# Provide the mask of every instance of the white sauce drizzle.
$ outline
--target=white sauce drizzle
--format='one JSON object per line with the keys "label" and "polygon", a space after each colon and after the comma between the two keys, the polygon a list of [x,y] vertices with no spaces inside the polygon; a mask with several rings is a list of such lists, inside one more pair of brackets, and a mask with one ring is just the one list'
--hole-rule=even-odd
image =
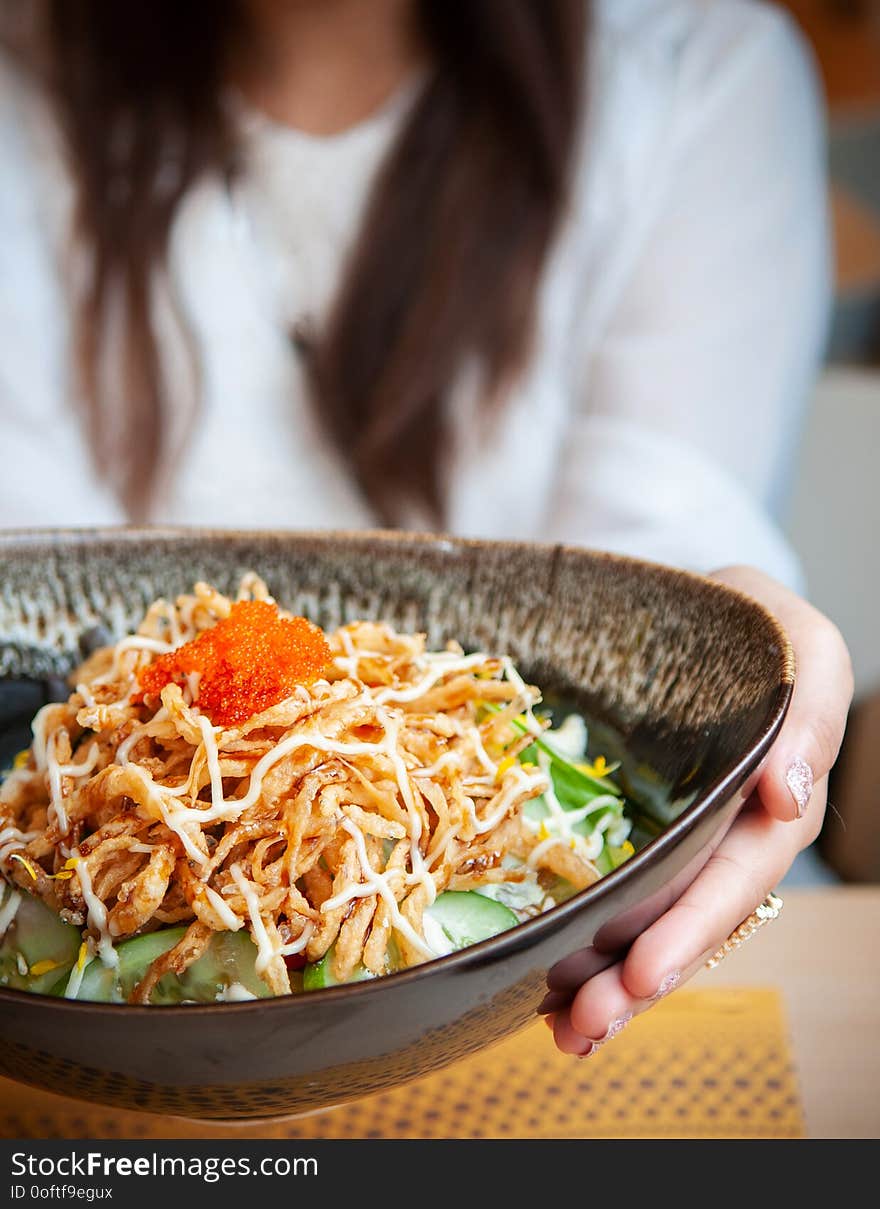
{"label": "white sauce drizzle", "polygon": [[47,816],[50,822],[54,818],[62,835],[67,835],[69,828],[69,822],[63,800],[62,776],[67,776],[78,779],[91,774],[100,756],[100,748],[96,741],[92,743],[85,762],[61,765],[57,762],[56,749],[56,732],[53,732],[46,744],[45,754],[50,796],[50,804]]}
{"label": "white sauce drizzle", "polygon": [[394,927],[420,952],[430,958],[440,955],[417,933],[409,922],[400,912],[396,898],[387,880],[388,875],[375,871],[370,863],[363,834],[359,827],[349,817],[343,817],[341,825],[353,837],[364,881],[351,885],[323,903],[321,907],[322,913],[332,910],[347,903],[353,899],[378,895],[386,904]]}
{"label": "white sauce drizzle", "polygon": [[118,745],[114,761],[121,766],[126,766],[129,762],[129,754],[140,739],[156,733],[153,727],[157,724],[163,723],[169,719],[169,714],[166,706],[161,706],[149,721],[135,726],[127,738]]}
{"label": "white sauce drizzle", "polygon": [[497,806],[487,818],[479,819],[471,805],[472,818],[476,835],[484,834],[495,828],[509,812],[511,802],[519,793],[540,787],[546,793],[547,778],[543,773],[527,774],[518,764],[511,768],[511,782],[505,790]]}
{"label": "white sauce drizzle", "polygon": [[57,766],[58,771],[61,775],[79,778],[89,775],[94,769],[100,755],[100,749],[97,742],[92,742],[86,760],[80,763],[73,763]]}
{"label": "white sauce drizzle", "polygon": [[[128,651],[145,651],[160,655],[169,653],[174,650],[176,646],[164,641],[143,635],[136,634],[125,637],[114,645],[110,670],[105,673],[92,679],[92,687],[109,684],[119,679],[122,675],[121,656]],[[125,698],[116,703],[120,705]]]}
{"label": "white sauce drizzle", "polygon": [[169,653],[176,648],[171,644],[165,641],[142,635],[134,634],[121,639],[114,647],[114,663],[117,657],[128,650],[146,651],[161,655]]}
{"label": "white sauce drizzle", "polygon": [[55,751],[56,744],[54,731],[46,744],[46,762],[50,796],[50,804],[47,814],[47,819],[50,823],[54,820],[57,824],[61,834],[66,835],[69,829],[69,823],[63,801],[60,767],[57,761]]}
{"label": "white sauce drizzle", "polygon": [[[158,785],[147,771],[135,763],[131,763],[126,766],[143,784],[148,802],[167,826],[178,835],[188,855],[198,864],[204,864],[207,859],[206,855],[194,842],[182,824],[174,816],[182,814],[182,810],[174,810],[164,799],[163,795],[176,796],[185,791],[186,785],[177,789],[171,789]],[[201,816],[205,812],[191,812]]]}
{"label": "white sauce drizzle", "polygon": [[535,737],[543,736],[545,729],[534,715],[533,707],[537,702],[534,692],[523,680],[510,657],[505,655],[502,660],[503,669],[507,679],[513,684],[517,691],[518,696],[523,702],[523,713],[526,729]]}
{"label": "white sauce drizzle", "polygon": [[542,794],[550,814],[538,824],[533,820],[526,820],[529,827],[537,831],[543,827],[550,834],[530,851],[526,863],[534,868],[548,850],[558,844],[568,846],[586,861],[593,862],[600,856],[604,846],[604,832],[617,821],[615,814],[608,814],[598,821],[589,836],[583,836],[573,830],[574,825],[582,821],[597,810],[607,807],[619,805],[619,799],[613,795],[599,795],[577,810],[565,810],[556,796],[549,773],[549,759],[545,753],[539,752],[539,764],[547,776],[548,785]]}
{"label": "white sauce drizzle", "polygon": [[333,664],[352,679],[359,680],[358,671],[360,661],[367,658],[388,661],[390,657],[382,653],[366,650],[358,650],[354,645],[350,635],[346,630],[342,628],[339,632],[339,637],[346,653],[342,656],[334,657]]}
{"label": "white sauce drizzle", "polygon": [[120,960],[107,927],[107,912],[104,904],[93,891],[91,879],[84,861],[76,848],[72,853],[77,860],[74,870],[79,882],[88,913],[88,925],[99,933],[100,937],[97,948],[98,954],[105,967],[115,968]]}
{"label": "white sauce drizzle", "polygon": [[220,768],[219,753],[215,736],[215,730],[207,717],[201,714],[198,718],[198,723],[202,736],[210,778],[212,805],[224,802],[221,766]]}
{"label": "white sauce drizzle", "polygon": [[531,866],[537,865],[541,857],[552,848],[560,845],[567,846],[565,841],[560,836],[552,835],[546,839],[538,843],[531,851],[527,859],[527,863]]}
{"label": "white sauce drizzle", "polygon": [[258,947],[258,953],[255,963],[255,969],[258,974],[262,974],[277,954],[271,942],[260,914],[258,896],[242,873],[240,866],[236,863],[230,867],[230,873],[245,901],[250,919],[252,936]]}
{"label": "white sauce drizzle", "polygon": [[46,753],[47,737],[45,731],[47,715],[58,707],[55,703],[50,703],[40,709],[34,717],[31,727],[33,736],[33,751],[36,769],[44,772],[46,768]]}
{"label": "white sauce drizzle", "polygon": [[407,703],[417,700],[433,687],[444,676],[487,662],[490,658],[481,652],[467,656],[457,656],[444,652],[434,654],[427,654],[422,657],[434,665],[420,682],[406,689],[398,690],[387,688],[379,691],[374,698],[377,704],[398,703]]}
{"label": "white sauce drizzle", "polygon": [[217,892],[207,884],[203,884],[206,898],[230,931],[237,931],[244,926],[244,922],[229,906]]}
{"label": "white sauce drizzle", "polygon": [[[486,752],[478,727],[471,727],[467,733],[471,740],[475,756],[486,771],[486,777],[468,777],[468,784],[491,784],[497,776],[498,766]],[[451,766],[461,772],[465,753],[460,748],[445,752],[433,765],[413,770],[411,775],[415,778],[433,778],[444,769]]]}
{"label": "white sauce drizzle", "polygon": [[385,739],[379,746],[391,761],[402,797],[409,816],[410,828],[410,843],[411,873],[407,874],[407,882],[411,884],[422,883],[427,891],[429,906],[436,898],[436,884],[424,860],[419,845],[422,833],[422,820],[413,794],[408,772],[397,745],[397,741],[401,720],[393,718],[386,710],[377,709],[377,715],[385,730]]}
{"label": "white sauce drizzle", "polygon": [[0,866],[6,864],[11,854],[16,851],[27,846],[27,844],[41,835],[41,831],[22,832],[14,826],[7,826],[0,831]]}
{"label": "white sauce drizzle", "polygon": [[311,938],[315,929],[313,922],[309,919],[304,926],[303,931],[297,939],[282,946],[277,952],[283,957],[295,955],[303,951]]}
{"label": "white sauce drizzle", "polygon": [[[243,797],[226,801],[221,794],[222,786],[215,786],[214,782],[219,766],[219,759],[212,777],[212,805],[203,809],[174,805],[168,814],[177,822],[194,822],[202,825],[215,821],[233,821],[259,800],[264,778],[274,765],[292,752],[307,747],[330,754],[349,755],[373,755],[387,753],[387,740],[377,744],[362,742],[346,743],[328,739],[315,730],[289,736],[262,757],[252,771],[248,791]],[[171,790],[157,784],[136,765],[130,765],[143,775],[145,781],[156,794],[179,794],[181,790]],[[216,743],[212,730],[205,753],[209,762],[216,753]],[[403,793],[412,796],[408,786],[400,786]],[[203,736],[209,733],[204,729]]]}

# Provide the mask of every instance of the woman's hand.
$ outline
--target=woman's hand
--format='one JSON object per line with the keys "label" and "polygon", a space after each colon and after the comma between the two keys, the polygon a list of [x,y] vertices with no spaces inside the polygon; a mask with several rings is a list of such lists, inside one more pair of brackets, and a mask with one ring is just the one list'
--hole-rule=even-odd
{"label": "woman's hand", "polygon": [[579,989],[568,1006],[553,1011],[553,992],[544,1003],[560,1051],[585,1056],[622,1029],[628,1021],[698,971],[742,920],[777,886],[799,852],[818,836],[825,813],[827,778],[841,744],[853,686],[852,671],[847,649],[836,627],[807,603],[759,571],[746,567],[729,567],[712,576],[756,599],[778,617],[793,643],[798,668],[794,694],[783,728],[757,775],[751,796],[723,841],[682,897],[633,943],[625,959],[593,976]]}

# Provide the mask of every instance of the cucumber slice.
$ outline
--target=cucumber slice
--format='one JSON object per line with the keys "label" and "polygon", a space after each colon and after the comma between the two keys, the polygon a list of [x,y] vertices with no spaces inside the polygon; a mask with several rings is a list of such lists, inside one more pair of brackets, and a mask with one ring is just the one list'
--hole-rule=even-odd
{"label": "cucumber slice", "polygon": [[180,976],[169,975],[160,980],[152,999],[152,1003],[178,1003],[188,999],[203,1003],[215,1002],[219,995],[233,987],[236,991],[240,988],[256,998],[268,998],[273,994],[268,985],[256,971],[255,966],[258,950],[247,931],[242,929],[235,932],[221,932],[214,935],[205,953]]}
{"label": "cucumber slice", "polygon": [[7,903],[10,893],[20,894],[20,901],[14,917],[0,943],[0,985],[36,993],[47,994],[53,991],[60,979],[68,973],[76,960],[81,942],[80,930],[66,923],[42,901],[23,891],[16,891],[8,887],[2,901]]}
{"label": "cucumber slice", "polygon": [[[332,946],[319,962],[307,964],[303,970],[303,990],[307,991],[319,989],[340,984],[333,974],[333,960],[336,946]],[[358,965],[347,982],[363,981],[376,977],[362,965]]]}
{"label": "cucumber slice", "polygon": [[116,946],[118,964],[114,967],[105,966],[99,958],[93,957],[86,965],[76,999],[97,1002],[124,1002],[145,973],[148,966],[155,960],[176,945],[187,930],[182,927],[161,930],[125,941]]}
{"label": "cucumber slice", "polygon": [[[440,894],[427,912],[441,928],[455,950],[464,948],[515,926],[520,922],[514,912],[499,902],[473,891],[447,891]],[[308,991],[339,985],[332,971],[334,945],[319,962],[308,964],[303,971],[303,990]],[[376,977],[362,966],[358,966],[348,982],[361,981]]]}
{"label": "cucumber slice", "polygon": [[[246,931],[215,933],[205,953],[179,976],[169,973],[159,980],[152,994],[151,1003],[159,1005],[178,1004],[186,1000],[211,1004],[230,986],[237,983],[257,998],[270,997],[271,990],[255,971],[256,948]],[[176,945],[187,929],[179,927],[161,930],[122,942],[117,947],[119,962],[116,968],[107,967],[96,957],[86,966],[77,999],[98,1002],[125,1002],[152,962]]]}
{"label": "cucumber slice", "polygon": [[456,951],[496,935],[517,925],[519,921],[514,912],[500,902],[473,891],[444,891],[426,911],[440,926]]}

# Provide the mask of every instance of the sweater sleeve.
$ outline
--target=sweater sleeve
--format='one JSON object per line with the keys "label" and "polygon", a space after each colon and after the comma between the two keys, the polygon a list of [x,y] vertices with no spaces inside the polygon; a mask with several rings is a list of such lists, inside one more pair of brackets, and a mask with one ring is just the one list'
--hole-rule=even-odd
{"label": "sweater sleeve", "polygon": [[549,529],[554,537],[707,571],[725,563],[746,561],[799,588],[800,567],[774,522],[783,507],[799,431],[824,349],[830,298],[830,283],[822,109],[810,58],[792,24],[777,9],[736,0],[711,6],[681,56],[668,141],[655,161],[649,219],[625,282],[574,388],[577,398]]}

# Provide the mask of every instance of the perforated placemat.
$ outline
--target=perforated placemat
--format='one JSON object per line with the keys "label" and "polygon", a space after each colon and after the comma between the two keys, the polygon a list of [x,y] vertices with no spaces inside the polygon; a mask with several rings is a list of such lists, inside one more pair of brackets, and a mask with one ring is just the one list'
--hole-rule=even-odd
{"label": "perforated placemat", "polygon": [[121,1138],[288,1138],[590,1138],[594,1137],[791,1138],[804,1136],[804,1124],[781,998],[776,990],[721,990],[681,991],[633,1022],[626,1031],[596,1055],[582,1061],[557,1054],[547,1029],[538,1022],[507,1041],[442,1071],[388,1092],[308,1117],[228,1126],[114,1110],[35,1091],[0,1079],[0,1131],[4,1137]]}

